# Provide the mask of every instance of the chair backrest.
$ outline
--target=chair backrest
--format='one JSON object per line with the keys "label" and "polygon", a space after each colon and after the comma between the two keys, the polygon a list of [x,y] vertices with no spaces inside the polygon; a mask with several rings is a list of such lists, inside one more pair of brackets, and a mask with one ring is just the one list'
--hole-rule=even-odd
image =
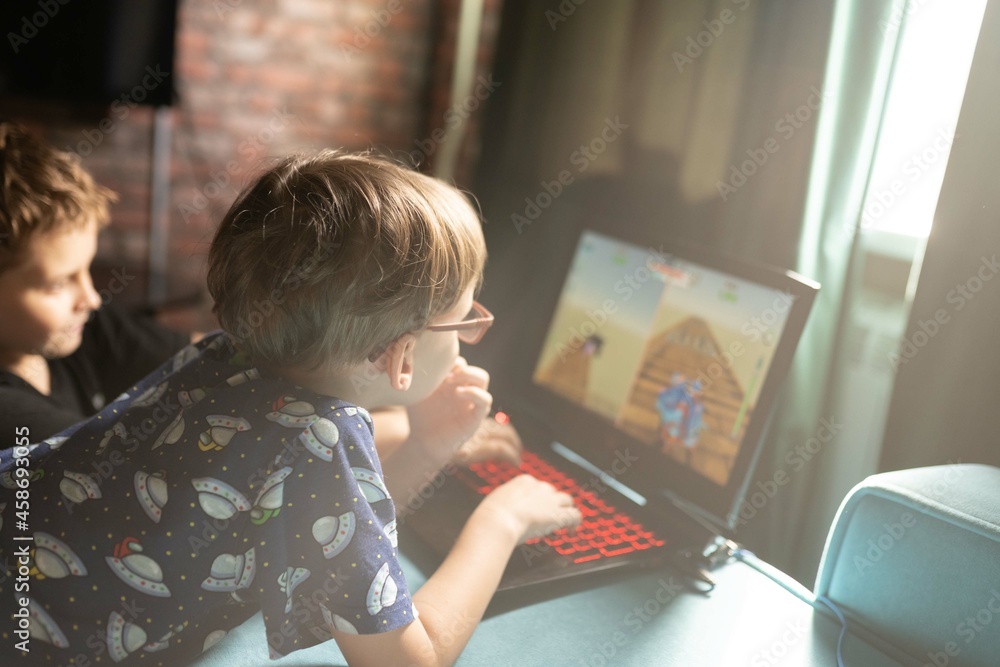
{"label": "chair backrest", "polygon": [[818,573],[815,595],[827,597],[842,609],[849,620],[919,660],[922,665],[964,665],[994,667],[1000,663],[1000,469],[984,465],[958,464],[876,474],[855,487],[846,497],[831,528]]}

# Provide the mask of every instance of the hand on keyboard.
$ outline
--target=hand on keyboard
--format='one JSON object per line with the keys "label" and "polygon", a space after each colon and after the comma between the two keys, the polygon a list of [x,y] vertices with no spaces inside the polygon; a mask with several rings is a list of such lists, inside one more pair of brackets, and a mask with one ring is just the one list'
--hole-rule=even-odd
{"label": "hand on keyboard", "polygon": [[505,482],[526,474],[547,482],[555,488],[571,496],[583,519],[575,530],[559,529],[547,535],[543,533],[528,543],[539,543],[539,549],[550,549],[577,562],[620,556],[654,547],[662,546],[665,542],[647,527],[605,500],[598,491],[604,486],[594,479],[581,483],[556,468],[552,464],[531,451],[525,451],[519,468],[506,463],[480,463],[471,465],[468,470],[458,470],[456,476],[471,489],[488,498],[505,486]]}
{"label": "hand on keyboard", "polygon": [[519,475],[499,486],[483,500],[483,505],[512,521],[515,528],[520,533],[520,542],[538,538],[560,529],[571,529],[580,523],[582,516],[570,495],[559,491],[549,483],[541,481],[529,475]]}

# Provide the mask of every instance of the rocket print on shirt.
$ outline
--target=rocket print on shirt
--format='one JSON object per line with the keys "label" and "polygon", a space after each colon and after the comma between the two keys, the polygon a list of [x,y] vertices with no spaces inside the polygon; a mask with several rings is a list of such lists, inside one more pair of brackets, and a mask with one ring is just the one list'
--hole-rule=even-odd
{"label": "rocket print on shirt", "polygon": [[[279,657],[330,639],[333,633],[371,634],[403,628],[417,616],[397,556],[397,522],[374,445],[372,419],[365,409],[315,393],[238,362],[221,335],[183,351],[76,430],[48,442],[49,457],[31,473],[33,541],[27,558],[32,587],[28,607],[32,657],[60,666],[81,653],[94,656],[98,643],[108,664],[162,667],[190,663],[256,612],[262,613],[270,655]],[[7,539],[14,529],[11,498],[18,480],[0,473],[0,507],[0,530]],[[10,593],[0,577],[0,592]],[[0,649],[0,665],[9,655]]]}

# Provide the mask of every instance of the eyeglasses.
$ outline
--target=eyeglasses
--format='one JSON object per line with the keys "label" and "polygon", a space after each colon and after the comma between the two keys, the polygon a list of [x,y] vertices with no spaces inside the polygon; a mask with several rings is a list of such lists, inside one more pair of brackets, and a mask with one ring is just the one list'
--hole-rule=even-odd
{"label": "eyeglasses", "polygon": [[[494,322],[494,315],[481,304],[474,300],[472,305],[474,316],[459,322],[427,325],[423,330],[436,332],[449,331],[457,331],[459,340],[468,344],[476,344],[482,339],[488,329]],[[370,354],[368,360],[374,364],[385,351],[385,347]]]}
{"label": "eyeglasses", "polygon": [[457,331],[459,340],[468,344],[476,344],[482,339],[488,329],[494,322],[494,315],[481,304],[474,300],[472,306],[475,316],[456,323],[427,325],[424,329],[428,331]]}

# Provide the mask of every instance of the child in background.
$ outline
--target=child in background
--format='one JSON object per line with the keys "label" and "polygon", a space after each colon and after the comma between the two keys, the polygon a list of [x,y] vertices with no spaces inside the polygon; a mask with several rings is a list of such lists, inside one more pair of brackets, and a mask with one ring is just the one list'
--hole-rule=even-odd
{"label": "child in background", "polygon": [[[334,638],[351,665],[448,664],[454,662],[480,618],[516,545],[581,519],[570,497],[533,478],[521,475],[485,497],[439,570],[414,594],[407,589],[396,555],[396,512],[390,495],[448,459],[480,429],[492,403],[485,371],[467,365],[459,356],[459,341],[477,342],[492,319],[474,300],[486,254],[478,217],[460,192],[438,181],[374,157],[328,153],[282,160],[238,198],[220,225],[209,256],[209,286],[224,333],[213,334],[181,352],[79,428],[32,449],[12,471],[11,480],[30,478],[31,515],[28,529],[15,525],[13,492],[0,491],[0,552],[8,577],[0,586],[5,611],[16,614],[22,606],[31,619],[29,645],[7,632],[0,654],[39,664],[92,662],[106,654],[117,664],[177,665],[187,663],[257,611],[262,611],[272,658]],[[410,435],[392,456],[400,476],[383,475],[366,406],[407,405]],[[10,549],[17,534],[32,535],[30,592],[13,593],[17,561]]]}
{"label": "child in background", "polygon": [[[109,222],[108,204],[114,200],[114,193],[96,184],[74,155],[56,150],[18,124],[0,121],[0,322],[0,434],[12,434],[18,427],[28,429],[33,443],[49,437],[89,417],[188,343],[189,336],[158,325],[154,320],[105,304],[92,285],[89,269],[96,253],[98,232]],[[513,427],[485,420],[476,435],[458,451],[455,459],[458,464],[497,457],[518,462],[521,443]],[[410,435],[407,413],[399,408],[374,411],[380,456],[384,461]],[[419,484],[412,467],[404,466],[396,478],[411,477]],[[0,451],[8,448],[13,441],[0,439]],[[3,467],[10,464],[9,457],[0,455]],[[404,500],[417,491],[415,487],[400,498]]]}
{"label": "child in background", "polygon": [[112,192],[96,184],[74,155],[58,151],[14,123],[0,122],[0,349],[0,450],[12,446],[16,427],[28,428],[35,440],[43,439],[98,412],[104,405],[189,342],[189,338],[112,307],[99,309],[103,301],[92,284],[89,270],[96,251],[98,231],[109,222],[108,205],[115,197]]}

